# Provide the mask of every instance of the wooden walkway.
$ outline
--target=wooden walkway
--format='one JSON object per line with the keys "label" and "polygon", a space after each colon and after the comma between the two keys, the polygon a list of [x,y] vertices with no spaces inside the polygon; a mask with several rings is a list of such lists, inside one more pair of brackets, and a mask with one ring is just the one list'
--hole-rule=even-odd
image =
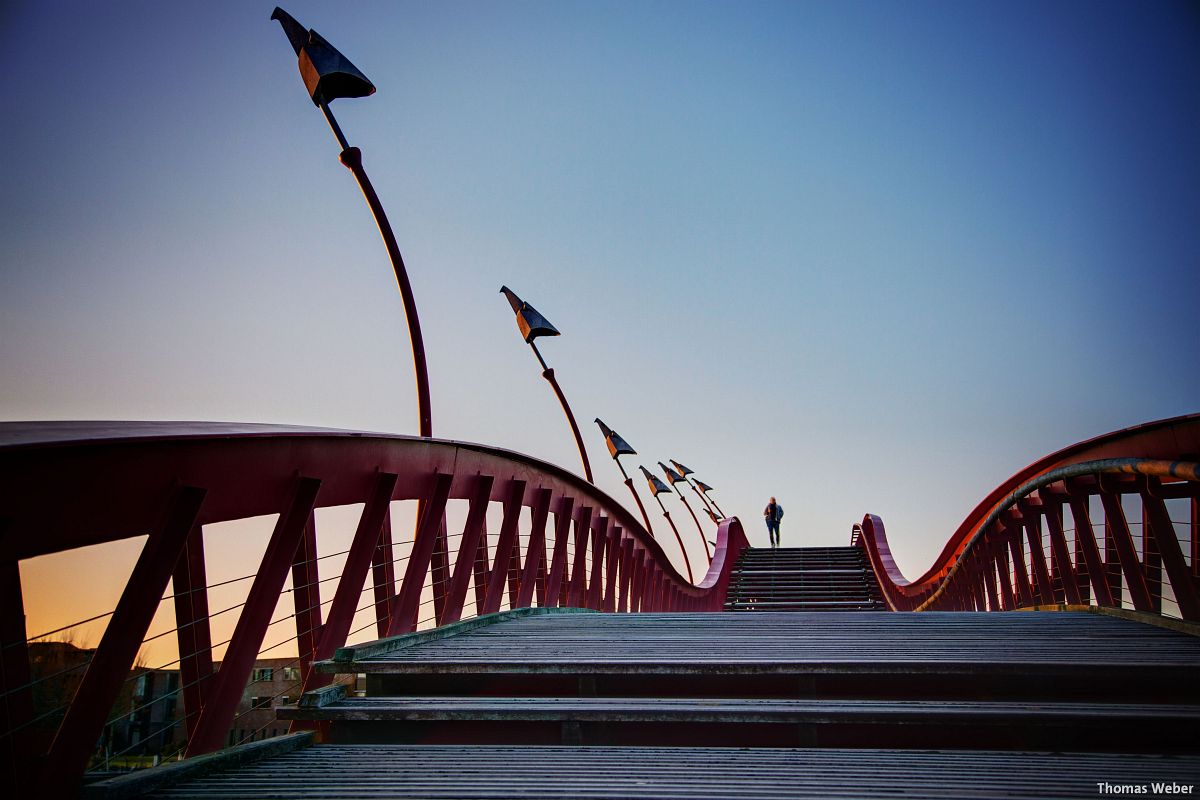
{"label": "wooden walkway", "polygon": [[593,798],[772,800],[815,798],[905,798],[909,800],[970,800],[974,798],[1096,798],[1098,782],[1150,786],[1154,781],[1194,785],[1200,782],[1196,759],[1078,754],[1074,755],[806,749],[527,747],[488,746],[318,745],[240,769],[165,787],[148,796],[165,800],[214,800],[394,798],[475,798],[479,800]]}
{"label": "wooden walkway", "polygon": [[1158,781],[1200,788],[1200,637],[1092,613],[821,613],[620,615],[538,610],[512,612],[341,650],[321,671],[367,673],[367,697],[349,697],[337,686],[310,693],[280,717],[321,722],[325,744],[309,745],[305,736],[264,742],[242,752],[237,766],[188,762],[88,788],[91,797],[220,798],[713,798],[902,797],[908,798],[1097,797],[1099,782],[1150,787]]}

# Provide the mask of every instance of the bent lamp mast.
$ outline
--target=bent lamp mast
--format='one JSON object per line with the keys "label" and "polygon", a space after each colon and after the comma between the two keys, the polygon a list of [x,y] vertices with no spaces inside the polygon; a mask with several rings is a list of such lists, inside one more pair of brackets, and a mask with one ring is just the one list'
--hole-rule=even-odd
{"label": "bent lamp mast", "polygon": [[504,285],[500,290],[507,298],[515,314],[519,330],[525,342],[529,344],[543,370],[542,375],[550,384],[564,411],[577,445],[582,462],[585,477],[589,483],[594,483],[589,461],[583,441],[575,419],[563,392],[556,380],[554,370],[547,365],[536,345],[535,340],[541,336],[557,336],[561,333],[542,315]]}
{"label": "bent lamp mast", "polygon": [[370,96],[376,91],[375,86],[341,53],[312,29],[307,30],[284,10],[276,6],[270,18],[279,21],[297,55],[301,76],[314,104],[320,108],[341,148],[339,159],[353,173],[376,222],[390,259],[403,303],[409,331],[417,390],[420,436],[432,437],[431,407],[428,372],[422,334],[412,289],[395,236],[381,203],[363,167],[360,149],[349,145],[329,106],[334,99]]}

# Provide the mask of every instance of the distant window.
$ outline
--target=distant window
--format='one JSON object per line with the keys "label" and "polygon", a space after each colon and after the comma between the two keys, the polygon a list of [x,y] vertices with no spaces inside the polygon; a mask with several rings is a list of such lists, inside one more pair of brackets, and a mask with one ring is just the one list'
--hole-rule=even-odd
{"label": "distant window", "polygon": [[287,681],[296,681],[300,680],[300,670],[296,667],[285,667],[283,670],[283,679]]}
{"label": "distant window", "polygon": [[135,683],[134,695],[144,696],[147,691],[148,673],[142,672],[138,677]]}
{"label": "distant window", "polygon": [[273,681],[273,668],[256,668],[253,670],[252,681]]}
{"label": "distant window", "polygon": [[289,705],[293,703],[293,698],[285,695],[279,698],[281,705]]}
{"label": "distant window", "polygon": [[272,698],[268,697],[251,697],[251,708],[254,709],[270,708]]}

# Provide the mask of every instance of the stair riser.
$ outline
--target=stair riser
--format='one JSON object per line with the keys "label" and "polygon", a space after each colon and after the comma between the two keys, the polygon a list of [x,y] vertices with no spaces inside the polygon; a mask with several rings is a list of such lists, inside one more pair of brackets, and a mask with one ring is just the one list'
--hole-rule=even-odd
{"label": "stair riser", "polygon": [[479,744],[781,747],[832,747],[908,749],[961,748],[992,750],[1030,750],[1179,753],[1200,751],[1192,724],[1128,720],[1118,724],[1035,724],[1018,719],[999,724],[968,717],[954,724],[941,720],[929,725],[914,721],[901,724],[820,723],[814,724],[755,722],[724,723],[706,719],[679,721],[544,721],[476,720],[413,722],[333,722],[329,729],[329,742],[347,744],[397,743],[416,744]]}

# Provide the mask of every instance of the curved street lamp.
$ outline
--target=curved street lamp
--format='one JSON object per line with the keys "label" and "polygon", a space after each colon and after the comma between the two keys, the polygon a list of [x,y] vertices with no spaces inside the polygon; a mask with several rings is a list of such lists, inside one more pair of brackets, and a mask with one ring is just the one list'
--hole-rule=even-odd
{"label": "curved street lamp", "polygon": [[709,500],[695,485],[695,479],[688,478],[695,472],[674,459],[670,460],[680,475],[682,475],[702,502],[709,517],[714,523],[719,525],[720,517],[714,512]]}
{"label": "curved street lamp", "polygon": [[409,330],[417,389],[420,436],[432,437],[431,410],[428,373],[422,335],[411,285],[394,234],[381,203],[363,167],[360,148],[350,146],[329,107],[334,99],[370,96],[376,88],[352,63],[314,30],[306,29],[283,9],[276,7],[270,18],[279,21],[297,56],[300,73],[313,102],[320,108],[341,148],[339,159],[353,173],[374,217],[392,264],[403,303]]}
{"label": "curved street lamp", "polygon": [[672,493],[670,488],[661,481],[643,466],[639,465],[649,484],[652,494],[658,502],[678,541],[690,582],[694,584],[694,580],[690,563],[681,535],[661,500],[660,493]]}
{"label": "curved street lamp", "polygon": [[547,366],[534,341],[540,336],[557,336],[561,333],[543,316],[527,303],[504,285],[500,290],[507,298],[516,316],[517,325],[525,342],[529,344],[543,370],[542,375],[551,385],[564,411],[575,439],[582,461],[585,476],[589,483],[594,483],[589,461],[582,438],[573,414],[561,389],[555,378],[554,370]]}
{"label": "curved street lamp", "polygon": [[684,476],[664,464],[660,461],[658,464],[665,474],[672,489],[679,497],[695,523],[703,544],[707,559],[711,564],[712,556],[709,546],[697,517],[691,508],[682,492],[678,488],[677,484],[682,483],[687,484]]}
{"label": "curved street lamp", "polygon": [[695,480],[695,483],[699,491],[703,493],[704,497],[708,499],[716,510],[717,514],[722,518],[727,517],[719,507],[714,499],[707,497],[708,493],[714,489],[710,486],[699,480]]}
{"label": "curved street lamp", "polygon": [[600,428],[605,438],[607,446],[611,456],[618,467],[624,479],[625,484],[633,495],[647,530],[653,538],[653,530],[648,515],[631,479],[627,474],[619,460],[619,456],[625,454],[633,455],[637,452],[621,437],[598,418],[595,418],[595,422]]}

